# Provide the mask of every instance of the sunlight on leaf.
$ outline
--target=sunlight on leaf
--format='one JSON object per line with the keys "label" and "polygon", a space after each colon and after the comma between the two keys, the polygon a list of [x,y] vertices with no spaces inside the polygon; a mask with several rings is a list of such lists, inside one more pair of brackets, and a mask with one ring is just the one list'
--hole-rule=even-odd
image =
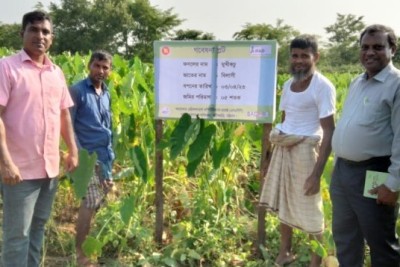
{"label": "sunlight on leaf", "polygon": [[327,253],[325,249],[321,243],[315,240],[311,240],[310,243],[312,250],[313,251],[318,255],[322,257],[323,258],[327,256]]}
{"label": "sunlight on leaf", "polygon": [[101,256],[102,249],[102,245],[99,241],[94,238],[90,236],[88,236],[82,245],[82,248],[86,256],[90,257],[91,258],[96,258],[99,256]]}
{"label": "sunlight on leaf", "polygon": [[122,220],[126,225],[129,224],[130,218],[132,217],[134,210],[134,197],[132,196],[128,197],[123,200],[122,205],[120,211],[121,218]]}

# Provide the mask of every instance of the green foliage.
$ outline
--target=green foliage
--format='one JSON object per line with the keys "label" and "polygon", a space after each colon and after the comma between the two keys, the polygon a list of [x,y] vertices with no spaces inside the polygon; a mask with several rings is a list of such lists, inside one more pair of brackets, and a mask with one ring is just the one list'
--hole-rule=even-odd
{"label": "green foliage", "polygon": [[135,146],[130,150],[134,168],[135,174],[140,177],[141,177],[144,182],[147,182],[148,176],[148,168],[147,159],[141,147],[139,146]]}
{"label": "green foliage", "polygon": [[212,150],[212,156],[213,168],[216,169],[220,168],[221,163],[224,158],[228,157],[231,151],[231,143],[229,139],[225,139],[220,142],[219,142],[216,140],[215,140],[213,149]]}
{"label": "green foliage", "polygon": [[[154,167],[155,163],[154,98],[153,93],[154,87],[153,66],[142,62],[137,58],[128,61],[116,55],[113,61],[113,71],[108,82],[112,100],[113,122],[113,140],[117,158],[113,170],[118,190],[116,195],[110,194],[107,199],[108,205],[100,209],[96,215],[92,230],[85,244],[85,252],[92,257],[103,257],[114,260],[116,266],[272,266],[279,249],[279,219],[269,212],[266,217],[266,246],[261,248],[263,258],[259,259],[254,256],[253,243],[257,238],[257,221],[256,217],[260,186],[260,176],[259,165],[263,125],[248,123],[224,122],[210,122],[185,115],[178,121],[163,121],[164,133],[163,142],[157,149],[163,149],[164,222],[163,245],[161,249],[154,241],[155,212],[154,208],[155,194]],[[46,254],[69,259],[74,252],[74,237],[73,224],[78,200],[74,197],[73,186],[68,179],[62,179],[54,208],[54,216],[47,228],[45,248]],[[311,249],[321,255],[334,255],[335,250],[330,227],[332,219],[328,187],[333,166],[333,158],[329,158],[321,183],[326,228],[322,242],[310,241],[307,235],[300,231],[294,230],[293,248],[298,257],[294,266],[308,266]],[[62,67],[69,84],[85,76],[88,56],[65,53],[52,59]],[[324,73],[336,86],[338,99],[337,106],[339,116],[349,83],[353,77],[354,73]],[[280,90],[283,84],[290,76],[284,73],[278,76],[277,92],[279,105]],[[0,57],[13,52],[0,49]],[[94,170],[86,161],[80,165]],[[187,175],[194,173],[196,178],[191,180]],[[75,266],[71,263],[57,266]]]}
{"label": "green foliage", "polygon": [[284,25],[282,19],[278,19],[275,26],[268,24],[263,23],[261,24],[252,24],[248,23],[244,26],[242,30],[233,34],[233,38],[236,40],[277,40],[278,43],[283,44],[288,43],[295,36],[300,33],[292,27],[288,25]]}
{"label": "green foliage", "polygon": [[233,38],[236,40],[275,40],[278,42],[279,46],[278,60],[279,66],[279,73],[287,72],[288,68],[289,50],[289,45],[291,40],[296,36],[300,34],[298,30],[296,30],[291,26],[284,24],[282,19],[278,19],[275,26],[268,24],[254,24],[247,23],[241,31],[234,33]]}
{"label": "green foliage", "polygon": [[343,14],[337,13],[337,19],[335,23],[325,28],[326,32],[330,35],[329,39],[330,43],[330,48],[327,55],[328,56],[324,59],[329,61],[328,65],[334,66],[335,67],[343,65],[356,64],[358,63],[359,37],[360,32],[366,27],[363,21],[363,16],[357,16],[350,14]]}
{"label": "green foliage", "polygon": [[145,62],[153,62],[153,41],[160,40],[169,35],[169,32],[183,21],[178,18],[177,14],[173,14],[171,9],[163,11],[151,6],[149,0],[136,0],[129,7],[130,14],[135,21],[133,28],[126,37],[126,42],[129,42],[130,39],[134,41],[132,47],[127,47],[127,55],[136,55]]}
{"label": "green foliage", "polygon": [[93,176],[94,172],[94,168],[97,160],[97,157],[96,153],[89,154],[88,150],[82,149],[79,152],[79,165],[74,171],[70,173],[70,175],[73,181],[73,185],[77,198],[79,199],[83,198],[86,194],[87,190],[87,186],[89,182]]}
{"label": "green foliage", "polygon": [[85,254],[85,255],[96,258],[99,256],[101,256],[102,250],[102,244],[97,240],[93,237],[89,236],[90,237],[87,237],[82,245],[82,248]]}
{"label": "green foliage", "polygon": [[[197,168],[208,151],[212,150],[211,144],[214,136],[217,130],[216,126],[212,123],[206,126],[204,119],[197,118],[192,122],[191,116],[185,112],[180,118],[172,132],[169,138],[170,156],[171,161],[175,159],[188,147],[187,156],[187,165],[186,170],[189,177],[194,177]],[[214,148],[213,152],[215,152],[215,157],[212,158],[219,162],[214,162],[214,166],[219,166],[223,158],[229,156],[226,152],[227,149],[225,144],[225,148],[217,149]]]}
{"label": "green foliage", "polygon": [[19,24],[4,24],[0,22],[0,43],[2,47],[7,47],[7,48],[16,50],[20,49],[22,44],[21,41],[20,33],[21,29],[21,25]]}
{"label": "green foliage", "polygon": [[120,211],[122,221],[127,225],[128,225],[133,214],[134,210],[134,200],[133,196],[129,196],[122,201],[122,203]]}
{"label": "green foliage", "polygon": [[341,112],[348,92],[348,87],[350,83],[356,76],[356,74],[348,73],[339,74],[339,73],[335,74],[329,73],[324,73],[325,76],[335,85],[336,91],[336,119],[337,121],[340,117]]}
{"label": "green foliage", "polygon": [[358,16],[351,14],[342,14],[338,13],[337,18],[335,23],[325,28],[326,32],[331,35],[329,39],[334,45],[343,44],[353,44],[358,42],[359,36],[360,31],[364,29],[365,25],[363,21],[364,16]]}
{"label": "green foliage", "polygon": [[[50,13],[53,19],[56,38],[53,46],[52,51],[58,54],[67,51],[74,53],[78,53],[85,54],[96,49],[105,49],[113,53],[119,53],[128,58],[134,55],[139,56],[143,61],[150,62],[153,60],[152,41],[159,40],[168,35],[170,30],[181,23],[176,14],[172,14],[171,10],[162,11],[150,5],[149,0],[138,0],[134,1],[124,0],[61,0],[60,4],[50,3]],[[80,40],[76,42],[70,40]]]}
{"label": "green foliage", "polygon": [[397,42],[397,49],[395,54],[393,58],[392,59],[393,62],[396,67],[400,67],[400,48],[399,50],[400,46],[400,37],[398,37]]}
{"label": "green foliage", "polygon": [[[199,133],[198,133],[197,137],[191,145],[190,144],[189,150],[187,156],[189,163],[202,159],[208,149],[210,145],[210,143],[216,131],[216,126],[213,124],[211,124],[204,128],[201,128]],[[191,176],[193,175],[188,175]]]}
{"label": "green foliage", "polygon": [[187,30],[177,30],[175,34],[176,36],[171,39],[174,40],[215,40],[215,38],[213,34],[209,33],[202,33],[204,32],[197,30],[189,29]]}
{"label": "green foliage", "polygon": [[171,160],[174,160],[181,152],[184,148],[189,139],[185,138],[187,136],[186,131],[190,128],[191,124],[191,119],[190,115],[186,113],[179,120],[176,127],[175,128],[171,134],[170,141],[170,156]]}

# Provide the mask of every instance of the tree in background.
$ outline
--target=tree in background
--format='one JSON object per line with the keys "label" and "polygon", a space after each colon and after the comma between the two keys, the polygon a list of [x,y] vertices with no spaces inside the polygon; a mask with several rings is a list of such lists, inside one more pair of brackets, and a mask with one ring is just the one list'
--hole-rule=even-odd
{"label": "tree in background", "polygon": [[130,7],[130,12],[134,20],[134,27],[128,36],[128,40],[126,41],[132,40],[134,45],[132,47],[137,56],[143,61],[148,62],[153,60],[153,41],[160,40],[173,35],[169,32],[182,23],[182,20],[178,18],[178,14],[172,14],[172,8],[163,11],[151,6],[148,0],[135,0]]}
{"label": "tree in background", "polygon": [[[183,30],[174,30],[183,22],[171,11],[174,9],[161,10],[151,6],[149,0],[61,0],[60,4],[50,3],[49,10],[53,19],[56,38],[51,50],[52,54],[59,54],[65,51],[84,54],[99,48],[105,49],[114,54],[118,53],[126,57],[138,56],[143,62],[153,62],[153,41],[158,40],[215,40],[214,34],[193,29]],[[320,49],[322,54],[319,67],[327,71],[359,72],[360,68],[358,61],[358,42],[360,32],[365,28],[362,16],[338,14],[335,23],[325,28],[329,38],[325,48]],[[288,46],[291,40],[300,33],[291,26],[284,24],[283,19],[278,19],[275,25],[267,24],[245,24],[241,30],[233,34],[234,40],[259,40],[276,39],[279,45],[278,64],[280,73],[287,72],[289,52]],[[20,49],[20,24],[4,24],[0,22],[0,46],[15,49]],[[400,48],[393,59],[396,66],[400,65]],[[46,10],[42,3],[38,2],[35,6],[36,9]]]}
{"label": "tree in background", "polygon": [[335,23],[325,28],[328,35],[330,35],[329,40],[327,57],[324,59],[327,64],[333,67],[338,67],[359,64],[359,36],[361,32],[366,26],[363,20],[363,16],[357,16],[350,14],[342,14],[338,13],[337,18]]}
{"label": "tree in background", "polygon": [[189,29],[185,30],[180,30],[176,31],[175,35],[176,36],[171,39],[173,40],[215,40],[215,38],[213,34],[209,33],[204,33],[201,31],[192,29]]}
{"label": "tree in background", "polygon": [[6,47],[10,49],[14,49],[17,50],[21,49],[21,36],[20,38],[21,25],[16,23],[14,24],[4,24],[0,23],[0,42],[1,46]]}
{"label": "tree in background", "polygon": [[394,64],[398,67],[400,67],[400,37],[398,37],[397,42],[397,50],[392,60],[393,60]]}
{"label": "tree in background", "polygon": [[134,1],[126,0],[62,0],[60,5],[53,3],[50,4],[50,12],[53,18],[56,37],[53,52],[57,53],[61,53],[65,51],[83,53],[100,48],[106,49],[112,53],[120,53],[127,57],[138,56],[143,62],[151,62],[153,59],[153,48],[152,44],[154,40],[160,40],[170,35],[170,31],[181,23],[181,21],[176,14],[172,14],[172,9],[162,11],[150,5],[149,0],[138,0]]}
{"label": "tree in background", "polygon": [[288,67],[289,49],[289,45],[291,40],[296,36],[300,34],[300,32],[296,30],[291,26],[284,24],[283,19],[278,19],[275,26],[268,24],[253,24],[247,23],[241,31],[234,33],[233,38],[236,40],[276,40],[279,45],[278,62],[279,68],[279,72],[287,72]]}
{"label": "tree in background", "polygon": [[233,38],[236,40],[268,40],[275,39],[281,45],[285,44],[291,41],[291,39],[299,34],[299,31],[296,30],[291,26],[284,24],[283,19],[278,19],[275,26],[268,24],[263,23],[261,24],[252,24],[248,23],[244,26],[242,30],[233,34]]}
{"label": "tree in background", "polygon": [[[21,37],[20,33],[22,29],[22,25],[19,23],[8,24],[4,24],[0,21],[0,47],[3,47],[14,50],[18,50],[22,48],[21,43]],[[40,10],[45,11],[42,3],[38,2],[34,7],[36,10]]]}

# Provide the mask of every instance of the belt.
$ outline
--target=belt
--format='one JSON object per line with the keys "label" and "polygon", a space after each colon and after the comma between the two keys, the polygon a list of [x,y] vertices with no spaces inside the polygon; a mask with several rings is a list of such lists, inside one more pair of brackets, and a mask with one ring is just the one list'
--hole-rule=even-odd
{"label": "belt", "polygon": [[366,166],[374,163],[387,162],[389,161],[391,156],[383,156],[379,157],[373,157],[369,159],[360,161],[354,161],[346,159],[340,157],[337,159],[339,159],[349,165],[358,166]]}

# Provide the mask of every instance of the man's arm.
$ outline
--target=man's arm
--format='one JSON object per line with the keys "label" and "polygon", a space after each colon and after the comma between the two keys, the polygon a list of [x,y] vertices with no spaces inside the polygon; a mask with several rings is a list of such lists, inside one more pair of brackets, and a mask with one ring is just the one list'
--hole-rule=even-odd
{"label": "man's arm", "polygon": [[63,138],[68,148],[68,152],[65,158],[65,164],[66,170],[70,172],[74,170],[78,165],[78,150],[76,145],[74,133],[70,115],[69,110],[70,109],[63,109],[61,112],[61,135]]}
{"label": "man's arm", "polygon": [[8,147],[6,141],[6,132],[4,124],[2,117],[3,112],[5,108],[4,106],[0,106],[0,173],[2,180],[4,184],[14,185],[22,181],[22,178],[19,171],[18,167],[14,163],[9,153]]}
{"label": "man's arm", "polygon": [[305,196],[306,195],[310,196],[318,193],[320,189],[320,179],[324,169],[327,160],[331,152],[331,141],[333,133],[335,127],[334,122],[334,114],[329,116],[321,119],[320,120],[321,127],[323,131],[323,136],[321,144],[317,161],[311,174],[307,179],[304,185]]}
{"label": "man's arm", "polygon": [[391,156],[391,164],[388,170],[389,174],[388,178],[385,183],[369,191],[372,194],[377,194],[377,203],[392,206],[396,205],[399,197],[400,185],[400,123],[399,125],[400,117],[400,88],[398,88],[395,99],[392,109],[391,116],[391,124],[393,131],[393,136]]}

